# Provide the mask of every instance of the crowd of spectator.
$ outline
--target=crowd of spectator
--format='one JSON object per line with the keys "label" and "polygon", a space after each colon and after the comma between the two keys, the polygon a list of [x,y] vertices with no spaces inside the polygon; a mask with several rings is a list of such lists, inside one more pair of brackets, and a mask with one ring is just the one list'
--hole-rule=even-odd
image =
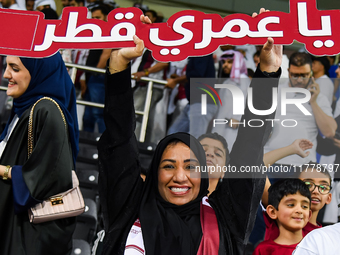
{"label": "crowd of spectator", "polygon": [[[282,74],[278,89],[276,112],[269,137],[264,142],[264,163],[269,167],[288,170],[268,172],[267,183],[257,215],[255,225],[249,240],[250,251],[254,254],[309,254],[332,254],[330,253],[317,253],[317,249],[336,247],[335,241],[331,240],[336,234],[339,238],[340,172],[339,166],[340,156],[340,110],[339,91],[340,68],[338,56],[328,56],[318,57],[310,55],[303,48],[295,52],[285,50],[281,68]],[[154,60],[150,50],[144,49],[141,55],[131,61],[132,86],[134,97],[134,110],[143,111],[148,91],[148,84],[143,78],[152,78],[166,83],[162,89],[153,87],[145,139],[145,143],[156,144],[167,135],[179,132],[189,133],[200,141],[211,165],[216,165],[215,160],[226,166],[240,126],[246,124],[241,120],[242,114],[234,114],[234,95],[230,89],[216,89],[224,105],[217,104],[212,97],[207,97],[205,114],[202,114],[202,90],[197,89],[209,82],[212,88],[217,83],[234,86],[247,98],[251,82],[260,62],[261,47],[250,45],[238,46],[224,45],[208,56],[192,57],[182,61],[164,63]],[[105,75],[78,70],[74,83],[78,98],[90,102],[105,104]],[[71,50],[66,49],[61,51],[64,62],[105,69],[112,49]],[[0,0],[2,7],[17,10],[40,11],[44,13],[46,19],[60,19],[54,0]],[[106,21],[108,13],[119,6],[115,3],[108,1],[80,0],[61,0],[62,6],[88,7],[88,18]],[[80,130],[103,133],[106,129],[103,109],[87,106],[83,113]],[[149,9],[145,5],[135,4],[153,23],[166,21],[161,12]],[[216,175],[210,179],[209,195],[213,192],[225,175]],[[310,100],[302,102],[307,93],[300,92],[282,92],[290,88],[307,89],[310,93]],[[137,116],[135,133],[138,140],[141,133],[142,119]],[[295,104],[287,104],[283,110],[282,98],[301,101],[300,108]],[[322,225],[333,225],[326,228],[333,236],[326,241],[321,229]],[[288,127],[283,123],[288,120],[294,121],[294,127]],[[6,106],[0,109],[8,110],[11,99],[5,98]],[[215,119],[223,121],[225,125],[215,125]],[[0,55],[0,68],[3,64],[5,57]]]}

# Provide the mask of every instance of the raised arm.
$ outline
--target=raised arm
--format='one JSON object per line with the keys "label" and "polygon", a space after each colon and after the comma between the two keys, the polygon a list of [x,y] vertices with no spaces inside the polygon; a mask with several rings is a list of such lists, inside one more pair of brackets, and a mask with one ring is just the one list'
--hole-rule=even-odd
{"label": "raised arm", "polygon": [[[98,144],[99,158],[99,186],[100,198],[104,219],[105,234],[104,249],[104,254],[110,254],[114,251],[124,251],[125,243],[130,227],[137,218],[138,209],[143,187],[143,182],[140,176],[140,166],[138,158],[138,154],[137,141],[134,134],[135,124],[135,113],[133,105],[133,95],[131,87],[131,71],[129,67],[130,60],[141,55],[144,47],[144,42],[134,35],[135,47],[113,50],[110,57],[109,64],[106,74],[106,81],[104,117],[106,128]],[[141,21],[145,21],[144,15]]]}
{"label": "raised arm", "polygon": [[320,88],[319,84],[315,83],[314,78],[313,79],[313,84],[310,85],[311,98],[309,102],[312,108],[313,114],[317,125],[319,129],[324,136],[328,138],[333,138],[335,134],[335,132],[337,128],[337,124],[333,117],[326,114],[322,108],[321,109],[322,106],[318,104],[317,98],[320,93]]}
{"label": "raised arm", "polygon": [[[254,114],[246,107],[244,116],[242,118],[241,122],[245,121],[245,126],[240,125],[238,135],[232,150],[230,165],[235,167],[236,173],[226,173],[224,180],[210,196],[209,200],[217,214],[218,220],[224,224],[225,234],[230,236],[233,244],[233,251],[242,254],[248,241],[253,226],[256,213],[263,191],[265,183],[265,177],[249,173],[240,173],[246,167],[260,167],[263,162],[263,147],[269,135],[271,128],[271,123],[265,120],[274,118],[275,112],[269,115],[259,116]],[[280,68],[282,56],[282,46],[275,46],[272,38],[269,37],[261,53],[261,63],[255,73],[254,79],[252,79],[251,87],[253,88],[253,104],[255,109],[260,110],[266,110],[271,108],[272,104],[272,89],[278,85],[278,79],[281,72]],[[247,125],[248,121],[254,119],[260,119],[265,124],[260,127],[251,127]],[[225,244],[225,248],[231,245]]]}
{"label": "raised arm", "polygon": [[131,60],[138,57],[142,55],[144,47],[144,42],[135,35],[133,37],[136,47],[124,48],[117,50],[112,50],[109,61],[109,74],[112,74],[120,72],[126,69],[127,69],[128,66]]}
{"label": "raised arm", "polygon": [[[308,156],[310,152],[305,150],[311,149],[313,146],[312,142],[306,139],[296,139],[293,143],[285,147],[280,148],[266,153],[263,158],[264,164],[267,168],[268,167],[273,164],[280,159],[293,154],[296,154],[303,158]],[[262,205],[266,208],[268,204],[268,190],[271,185],[269,180],[267,176],[266,178],[266,182],[262,197]]]}
{"label": "raised arm", "polygon": [[267,166],[268,167],[273,164],[277,161],[281,159],[290,155],[296,154],[303,158],[307,157],[308,156],[310,152],[305,150],[311,149],[313,147],[313,143],[310,141],[306,139],[296,139],[293,143],[287,146],[267,152],[264,156],[263,160],[266,167]]}

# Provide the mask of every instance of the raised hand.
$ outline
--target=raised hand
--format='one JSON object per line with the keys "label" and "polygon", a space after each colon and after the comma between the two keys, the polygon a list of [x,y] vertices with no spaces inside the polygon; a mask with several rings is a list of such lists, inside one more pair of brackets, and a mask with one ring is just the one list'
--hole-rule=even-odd
{"label": "raised hand", "polygon": [[[260,58],[260,67],[261,71],[271,72],[275,72],[280,68],[282,61],[283,48],[282,45],[274,45],[274,39],[269,37],[263,47],[261,51]],[[270,11],[263,8],[261,8],[259,14],[266,12]],[[252,16],[253,18],[257,16],[258,14],[253,12]]]}
{"label": "raised hand", "polygon": [[305,150],[311,149],[313,147],[313,143],[310,141],[306,139],[296,139],[291,145],[293,150],[295,151],[293,152],[303,158],[307,157],[308,156],[310,152]]}
{"label": "raised hand", "polygon": [[312,81],[310,85],[308,86],[309,92],[310,90],[311,96],[310,103],[316,103],[316,100],[318,96],[320,93],[320,88],[319,84],[316,83],[314,77],[311,77],[311,81]]}
{"label": "raised hand", "polygon": [[[113,49],[110,56],[109,66],[109,70],[111,74],[114,73],[119,72],[127,68],[128,65],[131,60],[140,56],[143,54],[144,46],[144,42],[135,35],[133,37],[134,43],[137,45],[134,47],[130,47],[118,49]],[[147,16],[141,15],[140,19],[143,23],[147,24],[151,24],[150,20]]]}

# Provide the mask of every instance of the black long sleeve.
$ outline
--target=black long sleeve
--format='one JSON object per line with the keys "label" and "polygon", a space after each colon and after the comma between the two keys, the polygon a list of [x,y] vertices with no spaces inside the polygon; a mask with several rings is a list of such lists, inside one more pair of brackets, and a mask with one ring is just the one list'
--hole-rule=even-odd
{"label": "black long sleeve", "polygon": [[[246,126],[240,125],[238,135],[231,152],[229,165],[234,166],[237,172],[233,173],[226,173],[223,182],[218,185],[216,190],[210,195],[209,200],[216,213],[221,235],[226,249],[226,254],[242,254],[247,243],[255,221],[256,213],[263,191],[265,183],[265,177],[260,174],[252,173],[241,173],[241,167],[250,166],[258,166],[263,165],[263,147],[267,140],[271,130],[271,123],[265,119],[273,119],[275,115],[275,111],[271,115],[259,116],[252,113],[247,106],[241,121],[245,120]],[[277,87],[281,70],[273,75],[269,76],[257,69],[251,84],[253,91],[253,102],[255,109],[262,110],[270,109],[272,105],[272,88]],[[261,127],[251,127],[246,124],[250,119],[260,119],[265,124]]]}
{"label": "black long sleeve", "polygon": [[103,254],[123,254],[127,237],[133,223],[137,218],[138,210],[143,188],[143,182],[140,176],[140,167],[138,157],[137,141],[134,134],[135,122],[135,114],[133,104],[133,95],[131,87],[131,72],[129,68],[121,72],[112,75],[107,72],[106,77],[106,83],[104,117],[106,128],[98,144],[99,158],[99,174],[100,199],[104,217],[105,235],[104,249]]}

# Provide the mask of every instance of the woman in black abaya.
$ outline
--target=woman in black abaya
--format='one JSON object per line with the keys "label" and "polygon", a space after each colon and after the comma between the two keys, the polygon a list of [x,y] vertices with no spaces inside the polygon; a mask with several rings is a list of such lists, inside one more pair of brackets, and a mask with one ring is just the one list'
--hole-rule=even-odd
{"label": "woman in black abaya", "polygon": [[[137,142],[134,134],[135,122],[135,114],[133,106],[133,95],[130,83],[131,79],[130,60],[142,54],[144,48],[143,41],[134,36],[136,47],[112,50],[106,77],[106,93],[104,117],[107,128],[101,137],[98,145],[99,155],[99,190],[104,219],[105,233],[103,254],[135,254],[158,255],[178,254],[182,255],[235,254],[243,253],[253,226],[258,204],[261,198],[265,182],[265,178],[256,178],[251,174],[242,179],[229,178],[220,183],[208,199],[204,197],[208,192],[208,179],[204,172],[198,177],[195,171],[197,167],[205,167],[205,154],[199,142],[188,134],[180,133],[165,137],[158,145],[145,184],[141,178]],[[230,165],[239,170],[244,166],[260,166],[263,158],[263,146],[269,134],[269,123],[264,119],[272,119],[274,114],[258,117],[246,109],[244,117],[245,122],[250,119],[261,119],[265,124],[259,128],[241,127],[230,157]],[[278,79],[267,79],[279,77],[281,60],[282,48],[273,46],[273,42],[270,38],[265,46],[260,69],[255,73],[256,77],[267,78],[265,83],[261,80],[253,79],[254,108],[259,109],[268,109],[272,106],[271,98],[272,88],[278,85]],[[142,15],[142,21],[149,22]],[[170,143],[177,140],[177,144]]]}
{"label": "woman in black abaya", "polygon": [[[7,67],[3,77],[9,80],[7,95],[14,97],[13,106],[10,118],[0,138],[0,227],[1,231],[0,248],[0,254],[13,255],[62,255],[71,254],[72,248],[72,236],[75,226],[75,218],[70,218],[35,224],[29,222],[28,213],[29,208],[53,195],[66,191],[72,187],[71,171],[75,165],[75,161],[78,151],[78,126],[76,112],[76,104],[75,91],[61,56],[58,52],[53,56],[41,59],[22,58],[10,56],[7,57]],[[65,117],[66,128],[60,112],[56,105],[49,100],[41,100],[34,109],[33,122],[33,133],[34,141],[32,154],[28,159],[28,122],[30,110],[33,104],[44,96],[50,97],[58,103]]]}

